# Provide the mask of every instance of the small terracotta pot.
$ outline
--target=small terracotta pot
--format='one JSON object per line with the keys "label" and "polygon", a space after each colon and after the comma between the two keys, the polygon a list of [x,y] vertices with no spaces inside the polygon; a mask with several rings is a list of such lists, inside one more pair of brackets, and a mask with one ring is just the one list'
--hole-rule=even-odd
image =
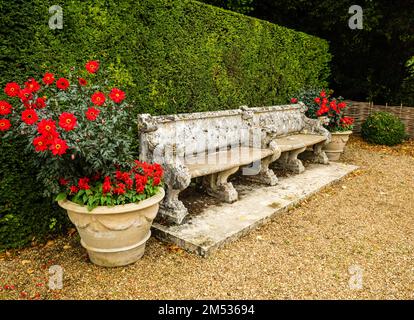
{"label": "small terracotta pot", "polygon": [[59,201],[59,205],[66,210],[72,223],[76,226],[81,238],[81,245],[87,250],[90,260],[95,264],[106,267],[113,267],[124,266],[135,262],[143,256],[145,249],[145,245],[151,234],[150,230],[152,223],[158,212],[160,202],[164,197],[165,191],[161,188],[159,193],[150,198],[135,204],[120,205],[112,207],[98,207],[91,211],[85,207],[67,200]]}
{"label": "small terracotta pot", "polygon": [[352,133],[352,131],[346,131],[342,132],[338,131],[339,132],[333,132],[331,133],[332,137],[331,142],[324,147],[324,150],[327,156],[330,161],[337,161],[339,160],[341,155],[344,151],[345,146],[349,139],[349,137]]}

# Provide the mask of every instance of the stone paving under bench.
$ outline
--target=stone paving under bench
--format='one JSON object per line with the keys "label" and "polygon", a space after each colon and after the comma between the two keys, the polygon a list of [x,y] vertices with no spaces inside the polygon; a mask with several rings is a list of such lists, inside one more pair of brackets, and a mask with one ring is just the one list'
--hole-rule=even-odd
{"label": "stone paving under bench", "polygon": [[359,167],[337,163],[332,163],[328,165],[310,164],[304,173],[287,177],[279,177],[279,184],[275,186],[241,185],[235,185],[239,195],[239,201],[231,204],[223,203],[207,207],[200,213],[194,216],[186,223],[182,225],[165,226],[157,223],[153,224],[153,234],[161,240],[172,243],[190,252],[206,257],[215,250],[228,243],[241,237],[251,230],[262,225],[278,214],[287,210],[327,186],[338,181]]}

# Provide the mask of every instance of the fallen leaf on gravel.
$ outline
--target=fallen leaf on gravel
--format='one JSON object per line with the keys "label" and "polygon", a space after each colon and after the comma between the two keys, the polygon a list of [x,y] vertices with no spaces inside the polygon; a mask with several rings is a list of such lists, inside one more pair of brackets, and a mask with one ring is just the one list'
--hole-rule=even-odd
{"label": "fallen leaf on gravel", "polygon": [[68,231],[68,235],[71,236],[75,234],[77,230],[75,229],[77,228],[70,228]]}
{"label": "fallen leaf on gravel", "polygon": [[67,249],[73,248],[69,245],[66,245],[62,248],[65,250],[69,250]]}
{"label": "fallen leaf on gravel", "polygon": [[176,245],[171,245],[167,248],[171,251],[177,253],[182,253],[185,251]]}
{"label": "fallen leaf on gravel", "polygon": [[256,239],[260,241],[263,241],[263,237],[261,236],[257,236]]}
{"label": "fallen leaf on gravel", "polygon": [[29,274],[33,274],[34,272],[34,270],[32,269],[27,269],[26,273],[27,272]]}
{"label": "fallen leaf on gravel", "polygon": [[22,260],[21,263],[23,265],[29,264],[32,262],[29,260]]}
{"label": "fallen leaf on gravel", "polygon": [[48,240],[44,247],[45,248],[53,246],[55,242],[53,240],[49,240],[49,242]]}

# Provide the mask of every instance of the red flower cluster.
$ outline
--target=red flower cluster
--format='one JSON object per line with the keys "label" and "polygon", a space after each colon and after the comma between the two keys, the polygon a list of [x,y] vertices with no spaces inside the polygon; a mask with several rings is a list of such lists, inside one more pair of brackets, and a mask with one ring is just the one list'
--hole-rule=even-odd
{"label": "red flower cluster", "polygon": [[345,102],[339,102],[339,103],[334,99],[330,101],[329,100],[325,91],[321,91],[320,96],[315,98],[314,101],[318,104],[320,108],[319,109],[316,113],[317,116],[324,116],[322,115],[327,114],[331,111],[335,112],[336,114],[340,114],[342,109],[346,108],[346,106],[347,106]]}
{"label": "red flower cluster", "polygon": [[143,194],[148,183],[152,186],[157,186],[161,184],[161,180],[163,175],[163,171],[162,167],[158,164],[150,164],[143,162],[136,161],[136,166],[129,172],[116,171],[115,179],[113,180],[108,176],[105,177],[102,187],[102,192],[105,194],[111,193],[117,195],[121,195],[125,194],[129,190],[133,190],[139,194]]}
{"label": "red flower cluster", "polygon": [[[117,88],[113,88],[109,94],[109,98],[114,102],[118,104],[120,104],[125,98],[125,92]],[[96,92],[91,96],[91,100],[93,104],[97,106],[101,106],[105,103],[106,99],[105,94],[101,92]]]}
{"label": "red flower cluster", "polygon": [[350,117],[342,117],[340,120],[341,125],[344,127],[348,127],[353,125],[354,123],[354,119]]}
{"label": "red flower cluster", "polygon": [[42,152],[47,150],[51,150],[53,155],[58,156],[65,154],[68,148],[67,142],[60,138],[59,134],[56,130],[56,125],[54,121],[49,119],[42,119],[37,125],[37,130],[42,136],[37,137],[33,140],[33,144],[37,152]]}

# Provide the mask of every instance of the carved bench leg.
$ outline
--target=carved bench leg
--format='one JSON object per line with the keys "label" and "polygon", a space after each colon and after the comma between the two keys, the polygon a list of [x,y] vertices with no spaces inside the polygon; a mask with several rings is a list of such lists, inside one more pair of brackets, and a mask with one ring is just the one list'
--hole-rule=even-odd
{"label": "carved bench leg", "polygon": [[298,159],[298,155],[302,153],[306,150],[306,146],[302,148],[283,153],[278,161],[276,161],[276,166],[279,168],[288,170],[293,172],[297,174],[299,174],[305,171],[305,169],[303,165],[301,160]]}
{"label": "carved bench leg", "polygon": [[306,160],[310,161],[314,163],[323,164],[329,164],[329,160],[326,154],[323,150],[323,148],[325,144],[325,142],[321,142],[313,146],[300,155],[301,160]]}
{"label": "carved bench leg", "polygon": [[322,142],[317,144],[313,146],[313,157],[312,161],[315,163],[324,164],[329,164],[329,160],[325,152],[325,151],[322,150],[325,144],[325,141]]}
{"label": "carved bench leg", "polygon": [[277,184],[278,183],[278,179],[272,169],[269,168],[269,165],[276,161],[281,155],[280,151],[279,153],[269,156],[261,160],[261,164],[260,171],[257,175],[245,175],[246,179],[254,182],[259,183],[265,184],[273,186]]}
{"label": "carved bench leg", "polygon": [[235,167],[225,171],[213,174],[203,177],[203,186],[205,187],[208,194],[223,201],[228,203],[232,203],[238,200],[238,194],[234,187],[233,187],[232,183],[227,181],[228,177],[238,171],[239,167]]}
{"label": "carved bench leg", "polygon": [[166,192],[164,200],[160,203],[160,207],[159,212],[161,216],[170,222],[177,224],[181,224],[188,213],[187,209],[184,205],[178,198],[179,194],[182,190],[173,189],[173,188],[166,186],[165,191]]}

